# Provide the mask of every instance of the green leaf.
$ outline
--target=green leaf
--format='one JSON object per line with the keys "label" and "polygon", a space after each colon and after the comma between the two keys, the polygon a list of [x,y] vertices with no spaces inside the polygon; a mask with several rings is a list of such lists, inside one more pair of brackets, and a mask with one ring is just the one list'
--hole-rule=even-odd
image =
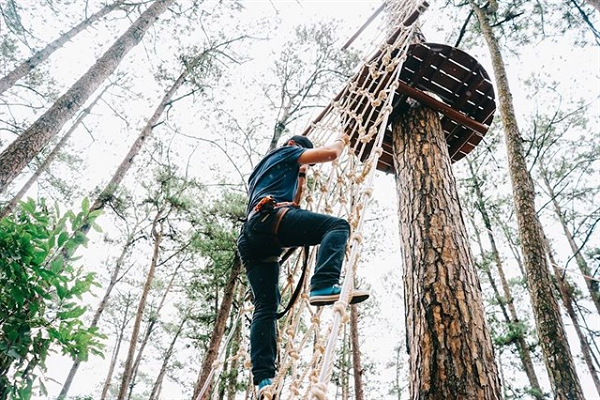
{"label": "green leaf", "polygon": [[56,287],[57,293],[57,294],[60,300],[63,300],[68,293],[68,291],[61,285],[59,281],[55,281],[54,284],[55,289]]}
{"label": "green leaf", "polygon": [[17,360],[22,358],[20,354],[13,348],[12,348],[5,354],[8,356],[12,358],[17,359]]}
{"label": "green leaf", "polygon": [[94,222],[93,221],[91,225],[94,230],[99,233],[103,233],[103,232],[102,228],[96,223]]}
{"label": "green leaf", "polygon": [[33,214],[35,211],[35,202],[32,200],[34,199],[29,198],[27,202],[22,202],[21,204],[21,208],[31,214]]}
{"label": "green leaf", "polygon": [[74,239],[75,243],[84,245],[86,244],[88,240],[86,235],[82,232],[81,231],[77,231]]}
{"label": "green leaf", "polygon": [[19,399],[23,400],[27,400],[30,399],[32,394],[33,378],[28,378],[27,380],[27,384],[24,388],[18,389],[18,391]]}
{"label": "green leaf", "polygon": [[97,210],[95,210],[89,213],[88,220],[95,220],[98,216],[102,215],[103,211],[104,210],[99,209]]}
{"label": "green leaf", "polygon": [[34,256],[32,262],[34,265],[40,265],[43,263],[47,256],[47,251],[40,249],[36,250],[36,251]]}
{"label": "green leaf", "polygon": [[49,328],[48,331],[47,331],[50,337],[56,339],[60,339],[60,334],[57,329],[53,328]]}
{"label": "green leaf", "polygon": [[48,391],[45,385],[44,384],[43,380],[41,380],[38,382],[40,386],[40,395],[44,397],[47,397],[48,393]]}
{"label": "green leaf", "polygon": [[56,236],[57,235],[53,234],[49,237],[48,242],[48,249],[51,249],[55,247],[56,243]]}
{"label": "green leaf", "polygon": [[51,272],[55,273],[55,274],[60,272],[63,268],[63,261],[62,257],[57,257],[51,262],[50,269]]}
{"label": "green leaf", "polygon": [[24,296],[22,292],[19,288],[15,287],[12,287],[11,289],[11,293],[13,300],[17,301],[16,302],[19,306],[23,306],[25,302],[25,300]]}
{"label": "green leaf", "polygon": [[62,320],[70,319],[74,319],[79,317],[85,313],[86,309],[87,308],[81,307],[77,307],[72,310],[71,310],[64,312],[59,312],[58,314],[59,318],[64,319]]}
{"label": "green leaf", "polygon": [[68,240],[69,236],[70,235],[66,232],[61,232],[58,239],[58,246],[59,248],[63,246],[66,241]]}
{"label": "green leaf", "polygon": [[88,197],[85,197],[82,202],[82,209],[85,214],[88,214],[89,210],[90,202]]}

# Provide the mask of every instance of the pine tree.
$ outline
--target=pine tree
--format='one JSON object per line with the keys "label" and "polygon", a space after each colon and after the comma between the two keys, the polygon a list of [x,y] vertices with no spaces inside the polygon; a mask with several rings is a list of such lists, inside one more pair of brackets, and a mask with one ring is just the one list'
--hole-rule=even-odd
{"label": "pine tree", "polygon": [[407,345],[410,358],[410,398],[415,399],[497,399],[502,398],[490,335],[485,320],[480,285],[472,257],[460,208],[446,143],[439,118],[434,111],[422,107],[412,107],[395,122],[393,128],[395,165],[402,249],[405,269],[404,274],[406,313]]}
{"label": "pine tree", "polygon": [[469,1],[478,20],[491,55],[499,100],[499,107],[503,125],[509,161],[509,168],[513,189],[513,194],[529,290],[531,297],[539,337],[544,357],[556,399],[583,399],[582,389],[577,375],[556,299],[552,291],[552,286],[541,237],[541,227],[534,205],[535,194],[532,179],[528,171],[516,118],[507,76],[499,46],[488,20],[487,13],[495,10],[484,10],[473,0]]}
{"label": "pine tree", "polygon": [[156,0],[103,55],[96,62],[80,79],[41,116],[0,154],[0,193],[4,192],[8,186],[25,167],[60,130],[69,119],[74,115],[106,78],[112,74],[128,52],[141,41],[146,32],[174,0]]}
{"label": "pine tree", "polygon": [[[491,272],[490,266],[484,268],[499,304],[509,330],[515,332],[511,337],[511,341],[515,344],[524,369],[529,381],[531,394],[540,400],[543,396],[543,392],[540,386],[534,367],[530,350],[525,338],[525,329],[516,329],[522,322],[517,313],[514,300],[505,272],[499,249],[496,243],[496,237],[488,209],[489,208],[482,190],[482,183],[476,172],[471,159],[466,160],[471,175],[470,180],[475,197],[475,207],[481,216],[491,249],[491,256],[496,267],[501,284],[502,294],[500,291]],[[479,233],[475,226],[475,235],[480,248],[482,256],[485,256]]]}
{"label": "pine tree", "polygon": [[95,22],[99,20],[112,11],[119,7],[125,0],[117,0],[110,4],[106,5],[101,9],[86,19],[63,34],[58,38],[37,52],[29,58],[21,63],[5,76],[0,79],[0,95],[10,88],[20,79],[26,75],[40,64],[49,58],[55,51],[59,49],[79,33],[89,27]]}

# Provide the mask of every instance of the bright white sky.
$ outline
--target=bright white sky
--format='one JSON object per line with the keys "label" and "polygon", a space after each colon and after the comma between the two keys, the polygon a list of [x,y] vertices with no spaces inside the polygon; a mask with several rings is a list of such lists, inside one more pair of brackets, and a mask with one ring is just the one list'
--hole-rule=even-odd
{"label": "bright white sky", "polygon": [[[394,216],[396,204],[385,200],[395,199],[393,183],[390,176],[379,176],[374,197],[381,203],[373,208],[373,216],[389,216],[384,227],[378,222],[367,226],[367,230],[377,231],[386,238],[386,243],[373,243],[372,256],[361,267],[359,274],[374,290],[374,300],[370,312],[372,325],[364,328],[363,354],[378,364],[379,380],[384,384],[392,379],[394,371],[384,365],[394,358],[394,347],[404,343],[402,300],[398,288],[391,287],[390,280],[400,281],[397,223]],[[247,75],[241,80],[267,74],[272,62],[271,52],[280,46],[296,24],[311,22],[318,18],[323,19],[341,18],[346,22],[347,32],[342,37],[340,45],[353,34],[381,3],[377,1],[276,1],[256,0],[247,2],[239,20],[249,23],[266,17],[279,28],[271,40],[256,42],[252,48],[253,61],[230,71]],[[576,89],[581,98],[592,99],[600,94],[600,54],[597,49],[573,48],[568,39],[559,39],[554,43],[542,43],[532,46],[518,57],[507,58],[513,93],[520,117],[528,114],[534,107],[533,102],[527,100],[519,80],[534,72],[543,70],[561,81],[561,87],[570,90]],[[155,82],[147,69],[138,67],[139,76],[132,80],[132,90],[143,94],[136,101],[128,104],[128,111],[135,110],[138,120],[131,120],[126,128],[120,120],[98,117],[103,126],[92,129],[93,137],[82,138],[76,147],[88,155],[87,163],[90,189],[97,185],[113,171],[107,171],[107,165],[114,166],[119,162],[124,152],[124,138],[134,138],[142,124],[142,120],[153,108],[159,97]],[[84,33],[84,39],[61,51],[52,64],[52,72],[60,71],[64,81],[71,82],[85,70],[99,54],[99,49],[85,43],[94,43],[101,34],[97,31]],[[82,367],[70,394],[88,394],[91,386],[103,381],[111,348],[109,343],[106,361],[93,362]],[[424,31],[429,41],[445,43],[450,29],[442,11],[435,8],[437,1],[432,5],[422,18]],[[208,176],[221,177],[233,172],[232,165],[219,154],[214,153],[197,161],[199,170]],[[61,387],[66,373],[71,364],[66,358],[56,357],[50,362],[48,387],[51,395],[57,394]],[[135,69],[135,63],[146,58],[143,46],[139,46],[129,54],[122,66]],[[485,48],[471,52],[486,68],[491,76],[492,72]],[[148,35],[143,45],[149,47],[168,45],[164,40]],[[191,131],[200,129],[193,120],[179,122]],[[176,386],[171,386],[164,391],[172,398],[180,398],[180,394],[171,391]],[[85,151],[90,148],[96,149],[101,141],[103,150]],[[596,132],[600,132],[597,117],[595,125]],[[600,116],[600,110],[596,106],[596,117]],[[108,45],[112,39],[103,38]],[[363,38],[373,33],[367,31]],[[539,378],[546,379],[542,373]]]}

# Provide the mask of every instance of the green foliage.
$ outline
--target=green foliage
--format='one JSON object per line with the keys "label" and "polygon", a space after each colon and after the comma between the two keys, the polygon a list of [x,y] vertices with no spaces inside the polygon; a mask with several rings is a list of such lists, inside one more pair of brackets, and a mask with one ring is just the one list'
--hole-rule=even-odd
{"label": "green foliage", "polygon": [[493,340],[497,346],[506,346],[514,343],[520,338],[525,337],[527,330],[527,326],[522,322],[516,322],[507,324],[507,331],[503,334],[496,335]]}
{"label": "green foliage", "polygon": [[[62,217],[58,217],[58,210],[49,213],[43,201],[37,206],[32,199],[25,203],[21,203],[19,212],[0,220],[0,399],[14,398],[25,399],[30,398],[40,370],[45,370],[45,362],[49,353],[59,350],[75,359],[86,361],[90,354],[101,355],[100,335],[95,328],[87,329],[80,318],[87,310],[80,305],[82,296],[89,291],[94,282],[94,276],[74,267],[64,259],[62,249],[72,249],[86,241],[85,236],[75,231],[81,227],[85,213],[75,214],[69,211]],[[46,392],[41,382],[40,391]]]}
{"label": "green foliage", "polygon": [[245,214],[246,197],[237,193],[224,191],[209,205],[202,207],[202,212],[197,215],[194,225],[197,229],[197,233],[193,242],[193,249],[205,260],[204,267],[195,269],[186,289],[188,299],[194,304],[191,321],[194,325],[194,339],[203,346],[208,343],[208,336],[216,316],[216,309],[220,300],[222,289],[225,285],[235,258],[236,242],[240,227],[240,220]]}

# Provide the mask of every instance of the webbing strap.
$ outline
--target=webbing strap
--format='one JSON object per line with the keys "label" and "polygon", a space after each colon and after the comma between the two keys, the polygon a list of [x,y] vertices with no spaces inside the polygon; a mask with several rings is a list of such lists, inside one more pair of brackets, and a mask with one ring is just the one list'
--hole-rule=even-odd
{"label": "webbing strap", "polygon": [[292,307],[296,301],[302,290],[303,284],[305,277],[308,264],[309,252],[310,248],[307,244],[304,248],[304,263],[302,268],[302,272],[297,285],[288,304],[282,312],[277,313],[276,319],[281,319]]}

